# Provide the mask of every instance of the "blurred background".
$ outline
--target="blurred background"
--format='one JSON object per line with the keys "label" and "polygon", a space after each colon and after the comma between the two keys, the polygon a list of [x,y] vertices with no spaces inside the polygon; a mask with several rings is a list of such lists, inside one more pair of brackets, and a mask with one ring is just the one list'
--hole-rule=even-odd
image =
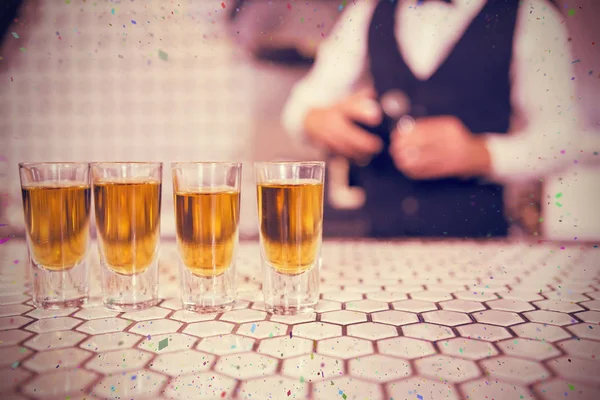
{"label": "blurred background", "polygon": [[[319,43],[327,37],[347,2],[328,0],[293,1],[133,0],[2,0],[0,63],[0,208],[0,239],[24,233],[17,164],[22,161],[164,161],[162,236],[174,237],[173,205],[170,161],[237,160],[245,163],[242,198],[241,236],[250,237],[257,235],[255,187],[251,162],[259,160],[325,159],[322,151],[309,145],[293,143],[280,124],[282,108],[294,84],[310,70]],[[509,187],[506,201],[512,220],[511,236],[531,236],[562,240],[600,240],[600,170],[597,165],[581,165],[573,154],[573,165],[554,176],[547,176],[538,181]],[[586,129],[600,130],[600,38],[597,34],[598,5],[594,0],[558,4],[562,11],[575,10],[568,20],[579,92],[575,103],[582,109]],[[359,237],[364,235],[368,224],[360,210],[363,200],[360,191],[347,189],[344,163],[329,163],[325,233],[329,237]],[[561,193],[559,206],[555,195]]]}

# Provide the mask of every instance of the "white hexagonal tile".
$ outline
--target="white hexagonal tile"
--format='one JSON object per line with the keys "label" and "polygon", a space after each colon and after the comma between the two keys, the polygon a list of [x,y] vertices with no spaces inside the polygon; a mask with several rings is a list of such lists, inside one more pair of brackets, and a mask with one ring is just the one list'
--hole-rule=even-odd
{"label": "white hexagonal tile", "polygon": [[540,361],[555,357],[561,354],[559,350],[550,343],[529,339],[520,338],[513,338],[496,343],[503,353],[512,356]]}
{"label": "white hexagonal tile", "polygon": [[485,308],[481,303],[476,301],[460,300],[454,299],[456,300],[445,301],[440,303],[441,308],[445,310],[465,313],[469,313],[482,310]]}
{"label": "white hexagonal tile", "polygon": [[14,330],[0,331],[0,347],[6,347],[16,345],[25,340],[33,335],[33,333],[19,330]]}
{"label": "white hexagonal tile", "polygon": [[14,369],[20,365],[20,361],[30,356],[33,352],[26,348],[17,346],[8,347],[0,348],[0,368],[11,367]]}
{"label": "white hexagonal tile", "polygon": [[169,399],[179,399],[183,400],[202,399],[230,399],[236,384],[236,380],[213,372],[204,372],[204,373],[179,376],[170,381],[165,393]]}
{"label": "white hexagonal tile", "polygon": [[77,330],[93,335],[107,333],[123,331],[129,326],[131,322],[125,320],[120,318],[108,318],[104,319],[97,319],[88,321],[77,327]]}
{"label": "white hexagonal tile", "polygon": [[598,300],[594,300],[582,302],[580,304],[589,310],[596,311],[600,311],[600,300],[596,299]]}
{"label": "white hexagonal tile", "polygon": [[12,316],[25,314],[26,312],[31,311],[33,307],[27,305],[19,304],[8,304],[0,302],[0,317]]}
{"label": "white hexagonal tile", "polygon": [[209,353],[220,355],[239,353],[252,351],[255,341],[254,339],[242,336],[230,334],[227,335],[215,336],[202,339],[200,343],[197,345],[197,349]]}
{"label": "white hexagonal tile", "polygon": [[600,324],[600,312],[598,311],[584,311],[586,312],[582,312],[575,314],[578,318],[585,322],[592,323],[598,325]]}
{"label": "white hexagonal tile", "polygon": [[307,398],[308,392],[308,385],[289,378],[278,376],[271,376],[269,377],[253,379],[242,383],[238,397],[242,399],[252,400],[259,399],[303,399]]}
{"label": "white hexagonal tile", "polygon": [[189,324],[184,330],[183,333],[184,333],[200,337],[206,337],[231,333],[234,326],[233,324],[227,322],[217,321],[208,321],[206,322],[201,322]]}
{"label": "white hexagonal tile", "polygon": [[449,338],[454,337],[454,334],[450,328],[443,326],[426,323],[417,323],[419,324],[406,325],[401,328],[405,336],[432,341],[435,341]]}
{"label": "white hexagonal tile", "polygon": [[253,353],[245,353],[237,355],[230,355],[222,357],[216,363],[215,370],[225,375],[243,380],[271,375],[275,372],[278,362],[276,359],[266,356]]}
{"label": "white hexagonal tile", "polygon": [[384,302],[377,301],[371,300],[362,300],[356,301],[346,303],[346,310],[362,312],[366,313],[370,313],[378,311],[388,310],[389,308],[388,303]]}
{"label": "white hexagonal tile", "polygon": [[595,325],[588,323],[579,323],[581,324],[573,325],[566,328],[579,338],[589,339],[596,340],[600,340],[600,325]]}
{"label": "white hexagonal tile", "polygon": [[511,337],[511,335],[505,328],[498,326],[476,323],[457,327],[457,330],[461,336],[469,338],[493,342]]}
{"label": "white hexagonal tile", "polygon": [[415,361],[416,368],[420,375],[434,379],[456,383],[462,382],[476,378],[480,376],[480,372],[475,362],[468,360],[464,360],[453,357],[441,355],[436,355],[419,359]]}
{"label": "white hexagonal tile", "polygon": [[535,385],[536,391],[541,399],[546,400],[561,400],[568,399],[585,400],[600,399],[600,389],[579,383],[573,384],[573,381],[562,379],[553,379],[555,380],[545,382]]}
{"label": "white hexagonal tile", "polygon": [[240,325],[236,333],[243,335],[252,337],[257,338],[264,338],[282,336],[287,335],[288,326],[286,325],[269,321],[259,321],[257,322],[247,323]]}
{"label": "white hexagonal tile", "polygon": [[143,335],[157,335],[169,333],[174,333],[178,331],[184,323],[170,320],[146,320],[148,321],[137,322],[134,326],[130,328],[130,332],[131,332]]}
{"label": "white hexagonal tile", "polygon": [[370,322],[347,326],[347,332],[348,336],[352,336],[372,340],[374,340],[398,336],[398,332],[396,328],[390,325],[381,324]]}
{"label": "white hexagonal tile", "polygon": [[0,369],[0,376],[2,376],[2,379],[0,379],[0,393],[8,393],[9,391],[13,391],[16,386],[20,384],[31,376],[32,374],[22,368],[14,368],[10,367]]}
{"label": "white hexagonal tile", "polygon": [[532,398],[531,391],[525,387],[501,382],[495,379],[483,378],[475,381],[462,384],[461,387],[462,391],[471,399],[523,399],[527,399]]}
{"label": "white hexagonal tile", "polygon": [[224,313],[219,320],[226,321],[237,323],[243,323],[255,321],[263,321],[267,313],[267,312],[248,309],[243,309],[239,310],[235,310]]}
{"label": "white hexagonal tile", "polygon": [[4,305],[14,304],[18,304],[23,303],[31,299],[31,297],[26,295],[20,294],[13,294],[11,295],[4,295],[0,296],[0,304],[6,304]]}
{"label": "white hexagonal tile", "polygon": [[511,328],[520,337],[553,342],[572,337],[565,330],[557,326],[534,323],[525,323]]}
{"label": "white hexagonal tile", "polygon": [[302,337],[315,340],[320,340],[340,336],[342,335],[342,330],[341,326],[337,325],[330,324],[322,322],[311,322],[302,324],[294,325],[292,332],[293,332],[293,336]]}
{"label": "white hexagonal tile", "polygon": [[361,293],[341,291],[335,291],[337,292],[322,293],[322,300],[327,300],[341,302],[354,302],[364,299]]}
{"label": "white hexagonal tile", "polygon": [[407,294],[403,292],[382,291],[380,292],[375,292],[366,294],[367,299],[372,300],[383,302],[392,302],[409,299],[408,298]]}
{"label": "white hexagonal tile", "polygon": [[72,396],[80,394],[85,394],[84,390],[88,386],[98,377],[95,373],[81,369],[65,371],[58,371],[37,376],[23,387],[23,393],[29,396],[47,398],[59,398],[63,399],[67,396]]}
{"label": "white hexagonal tile", "polygon": [[24,362],[23,365],[32,371],[40,373],[57,370],[62,368],[67,369],[73,368],[79,366],[91,357],[92,357],[93,353],[77,348],[69,348],[67,349],[62,349],[36,353],[36,354]]}
{"label": "white hexagonal tile", "polygon": [[427,312],[422,314],[424,321],[426,322],[449,326],[454,326],[471,323],[471,319],[465,314],[460,312],[441,310],[439,311],[435,311]]}
{"label": "white hexagonal tile", "polygon": [[418,322],[418,318],[416,314],[411,313],[402,311],[390,310],[389,311],[385,311],[374,313],[371,317],[374,322],[376,322],[398,326],[405,325]]}
{"label": "white hexagonal tile", "polygon": [[110,310],[102,306],[97,306],[95,307],[85,308],[75,313],[73,316],[82,319],[86,320],[103,319],[112,317],[116,317],[119,313],[118,311]]}
{"label": "white hexagonal tile", "polygon": [[150,398],[156,398],[164,385],[168,379],[166,376],[147,370],[141,370],[137,371],[122,374],[116,374],[106,377],[93,387],[93,392],[95,395],[109,399],[119,399]]}
{"label": "white hexagonal tile", "polygon": [[452,295],[448,293],[444,292],[424,291],[419,292],[415,292],[410,294],[411,299],[430,302],[439,302],[447,300],[452,300]]}
{"label": "white hexagonal tile", "polygon": [[93,336],[80,344],[80,347],[84,349],[96,352],[104,352],[114,350],[131,348],[135,346],[138,342],[142,340],[142,337],[128,332],[116,332]]}
{"label": "white hexagonal tile", "polygon": [[592,360],[596,360],[600,359],[600,342],[596,341],[589,340],[583,339],[571,339],[555,344],[560,348],[568,355],[575,356],[580,358],[584,358]]}
{"label": "white hexagonal tile", "polygon": [[542,310],[533,311],[524,313],[525,318],[532,322],[562,326],[579,322],[567,314],[552,311]]}
{"label": "white hexagonal tile", "polygon": [[411,373],[410,365],[407,361],[395,359],[388,356],[376,354],[357,358],[349,361],[349,369],[350,375],[371,381],[387,382],[403,378],[409,376]]}
{"label": "white hexagonal tile", "polygon": [[196,337],[180,333],[167,333],[169,334],[153,335],[150,338],[146,337],[138,346],[139,349],[157,353],[161,353],[174,352],[193,348],[198,339]]}
{"label": "white hexagonal tile", "polygon": [[417,339],[406,337],[398,337],[394,338],[386,339],[378,341],[378,348],[380,353],[383,354],[409,359],[424,357],[435,354],[436,352],[432,344],[429,342]]}
{"label": "white hexagonal tile", "polygon": [[33,321],[33,319],[28,317],[20,316],[8,316],[0,318],[0,331],[2,331],[21,328],[29,323]]}
{"label": "white hexagonal tile", "polygon": [[302,313],[304,314],[290,315],[270,315],[270,321],[275,322],[286,324],[298,324],[307,322],[311,322],[316,320],[316,313]]}
{"label": "white hexagonal tile", "polygon": [[525,291],[521,290],[517,291],[497,292],[500,298],[508,300],[515,300],[519,301],[528,302],[536,301],[545,299],[539,294],[533,291]]}
{"label": "white hexagonal tile", "polygon": [[78,308],[67,308],[63,309],[34,309],[26,315],[35,319],[54,318],[67,316],[72,314],[78,310]]}
{"label": "white hexagonal tile", "polygon": [[553,311],[567,313],[572,313],[574,312],[583,311],[583,308],[574,303],[566,301],[556,300],[543,300],[541,301],[533,302],[536,306],[543,310]]}
{"label": "white hexagonal tile", "polygon": [[482,323],[493,325],[504,326],[504,327],[514,325],[520,323],[525,322],[518,314],[510,312],[505,311],[493,310],[487,310],[480,312],[474,313],[473,316],[477,322]]}
{"label": "white hexagonal tile", "polygon": [[105,352],[99,353],[91,360],[86,365],[87,368],[105,374],[119,372],[132,371],[144,368],[147,363],[151,360],[153,356],[151,353],[136,349],[124,349],[124,350]]}
{"label": "white hexagonal tile", "polygon": [[473,360],[477,360],[491,357],[498,354],[498,353],[494,346],[488,342],[477,340],[462,338],[455,338],[443,341],[442,341],[437,344],[442,353],[451,356]]}
{"label": "white hexagonal tile", "polygon": [[340,337],[336,338],[326,339],[318,342],[317,347],[318,353],[329,356],[344,359],[348,359],[366,355],[373,353],[373,346],[371,342],[366,340],[348,337]]}
{"label": "white hexagonal tile", "polygon": [[486,303],[491,309],[496,310],[512,312],[521,312],[530,311],[536,309],[528,302],[519,300],[499,299],[497,300],[490,301]]}
{"label": "white hexagonal tile", "polygon": [[[383,400],[383,393],[380,388],[379,385],[356,378],[348,377],[342,377],[329,381],[315,383],[314,387],[313,394],[315,400],[330,400],[335,399],[360,400],[364,399],[375,400]],[[331,386],[331,382],[335,383]]]}
{"label": "white hexagonal tile", "polygon": [[292,338],[286,337],[276,337],[278,338],[265,339],[261,341],[257,351],[277,358],[286,358],[295,357],[304,354],[309,354],[313,349],[313,341],[308,339],[293,337]]}
{"label": "white hexagonal tile", "polygon": [[160,354],[150,363],[149,368],[169,376],[176,376],[200,372],[208,371],[215,362],[216,356],[193,350],[187,350],[172,353]]}
{"label": "white hexagonal tile", "polygon": [[334,311],[326,313],[321,314],[321,321],[325,322],[329,322],[344,325],[355,323],[367,321],[366,314],[360,312],[344,310],[339,311]]}
{"label": "white hexagonal tile", "polygon": [[437,310],[437,306],[433,303],[428,301],[414,300],[403,300],[392,303],[392,307],[396,310],[414,313],[421,313],[423,312]]}
{"label": "white hexagonal tile", "polygon": [[70,317],[57,317],[59,318],[44,319],[38,320],[29,325],[25,329],[30,331],[38,333],[52,332],[59,331],[70,330],[81,323],[83,321]]}
{"label": "white hexagonal tile", "polygon": [[144,321],[156,319],[161,319],[166,317],[171,311],[167,309],[159,307],[151,307],[146,309],[124,313],[122,316],[122,318],[135,321]]}
{"label": "white hexagonal tile", "polygon": [[324,300],[320,300],[313,309],[317,312],[322,313],[330,311],[340,310],[342,307],[341,303],[333,301]]}
{"label": "white hexagonal tile", "polygon": [[180,310],[173,313],[170,317],[170,319],[180,321],[186,323],[206,321],[214,320],[218,314],[216,313],[205,314],[193,312],[185,310]]}
{"label": "white hexagonal tile", "polygon": [[39,334],[24,343],[24,345],[36,350],[41,351],[53,349],[57,349],[76,346],[78,342],[83,340],[86,336],[81,333],[73,331],[59,331]]}
{"label": "white hexagonal tile", "polygon": [[564,356],[559,358],[547,361],[546,365],[551,369],[559,376],[573,381],[574,382],[580,382],[598,387],[600,387],[600,376],[598,373],[599,369],[598,368],[600,363],[594,360],[585,359],[581,359],[569,356]]}
{"label": "white hexagonal tile", "polygon": [[415,377],[387,384],[388,394],[394,399],[418,399],[423,398],[424,400],[431,399],[459,400],[459,395],[453,387],[442,381],[437,381],[421,378],[423,377]]}
{"label": "white hexagonal tile", "polygon": [[297,378],[302,382],[314,382],[334,377],[343,375],[344,369],[344,364],[342,360],[325,356],[318,354],[310,353],[312,354],[283,360],[282,374]]}
{"label": "white hexagonal tile", "polygon": [[519,359],[507,356],[501,356],[495,358],[481,361],[481,365],[484,371],[493,378],[498,378],[510,383],[515,383],[523,385],[527,385],[544,379],[552,375],[545,369],[541,363]]}

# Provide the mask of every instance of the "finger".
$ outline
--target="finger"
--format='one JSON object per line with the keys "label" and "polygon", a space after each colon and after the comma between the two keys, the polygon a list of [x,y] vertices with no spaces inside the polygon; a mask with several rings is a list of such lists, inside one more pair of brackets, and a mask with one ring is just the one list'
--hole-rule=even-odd
{"label": "finger", "polygon": [[370,126],[375,126],[381,123],[383,116],[381,108],[378,102],[372,98],[365,96],[360,96],[356,95],[351,97],[339,104],[341,112],[348,118],[357,122]]}
{"label": "finger", "polygon": [[340,127],[346,142],[359,153],[371,155],[381,152],[383,145],[381,138],[364,130],[353,123],[345,120]]}

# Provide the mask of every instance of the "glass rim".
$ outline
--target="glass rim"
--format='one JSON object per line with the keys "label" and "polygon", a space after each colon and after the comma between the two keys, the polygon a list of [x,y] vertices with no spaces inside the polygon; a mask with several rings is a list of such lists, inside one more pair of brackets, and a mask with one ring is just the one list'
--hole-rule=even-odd
{"label": "glass rim", "polygon": [[255,167],[274,166],[280,165],[287,166],[319,166],[324,167],[326,163],[325,161],[257,161],[253,163]]}
{"label": "glass rim", "polygon": [[141,162],[135,161],[118,161],[114,162],[110,161],[108,162],[89,162],[90,166],[104,166],[102,165],[111,166],[136,165],[145,166],[158,166],[162,167],[164,163],[163,162],[153,161],[147,162],[139,161]]}
{"label": "glass rim", "polygon": [[35,166],[42,166],[63,165],[68,165],[72,166],[75,165],[84,166],[88,166],[88,167],[92,164],[89,162],[74,162],[66,161],[64,162],[19,162],[18,164],[19,168],[23,168]]}
{"label": "glass rim", "polygon": [[200,161],[196,162],[192,161],[193,162],[172,162],[171,165],[172,168],[191,166],[217,166],[242,167],[242,162],[220,161]]}

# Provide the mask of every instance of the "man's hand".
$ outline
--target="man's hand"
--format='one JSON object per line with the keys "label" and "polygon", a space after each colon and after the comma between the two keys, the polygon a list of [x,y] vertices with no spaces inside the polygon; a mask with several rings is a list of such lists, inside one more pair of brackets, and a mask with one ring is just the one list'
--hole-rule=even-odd
{"label": "man's hand", "polygon": [[458,118],[450,116],[442,116],[419,119],[407,128],[400,128],[393,132],[390,148],[390,153],[397,168],[407,176],[414,179],[434,179],[450,177],[460,177],[464,178],[489,174],[490,167],[490,157],[484,141],[471,133]]}
{"label": "man's hand", "polygon": [[363,163],[382,150],[383,144],[380,138],[358,127],[354,122],[358,122],[370,126],[377,126],[382,121],[382,112],[378,104],[374,99],[374,93],[371,89],[360,91],[332,106],[323,108],[315,108],[309,111],[304,123],[304,128],[309,138],[318,144],[323,145],[331,151]]}

